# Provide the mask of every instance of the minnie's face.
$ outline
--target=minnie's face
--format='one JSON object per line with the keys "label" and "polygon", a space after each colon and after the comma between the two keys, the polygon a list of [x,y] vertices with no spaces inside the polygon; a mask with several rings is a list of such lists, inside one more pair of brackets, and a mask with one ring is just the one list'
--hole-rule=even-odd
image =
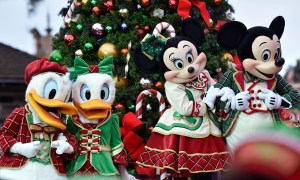
{"label": "minnie's face", "polygon": [[203,70],[205,68],[206,64],[207,61],[206,56],[204,53],[200,53],[200,55],[198,55],[197,50],[194,44],[188,41],[184,40],[179,42],[177,48],[175,47],[171,47],[166,50],[163,55],[163,60],[169,71],[165,72],[164,76],[167,81],[175,83],[185,83],[190,82],[197,78]]}
{"label": "minnie's face", "polygon": [[274,78],[275,74],[279,73],[281,71],[283,63],[284,63],[284,59],[281,58],[281,45],[279,40],[277,36],[275,35],[274,34],[272,39],[266,36],[260,36],[256,38],[252,44],[252,51],[255,58],[256,59],[244,59],[242,63],[246,71],[261,79],[268,80]]}

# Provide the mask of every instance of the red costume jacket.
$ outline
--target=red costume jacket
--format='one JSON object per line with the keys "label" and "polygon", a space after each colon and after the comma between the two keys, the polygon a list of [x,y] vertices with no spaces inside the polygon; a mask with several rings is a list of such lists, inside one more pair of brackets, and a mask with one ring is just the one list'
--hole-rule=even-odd
{"label": "red costume jacket", "polygon": [[[0,130],[0,167],[13,168],[22,167],[29,159],[22,155],[10,153],[9,148],[18,142],[25,143],[32,142],[33,137],[29,129],[29,125],[26,117],[27,113],[30,113],[26,106],[25,107],[15,108],[5,121],[3,126]],[[51,163],[55,168],[59,174],[66,174],[62,160],[62,156],[67,159],[75,159],[77,148],[77,142],[76,137],[65,131],[62,131],[57,129],[56,133],[55,131],[52,141],[57,140],[58,134],[62,132],[67,139],[69,144],[74,148],[74,154],[66,154],[60,155],[56,153],[56,149],[51,148],[50,153]]]}

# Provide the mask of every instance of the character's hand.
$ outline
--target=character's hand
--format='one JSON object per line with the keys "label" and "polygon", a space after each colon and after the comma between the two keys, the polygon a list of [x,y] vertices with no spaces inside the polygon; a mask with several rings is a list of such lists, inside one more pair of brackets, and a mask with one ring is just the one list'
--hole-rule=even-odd
{"label": "character's hand", "polygon": [[117,167],[120,174],[122,178],[122,180],[136,180],[136,178],[132,175],[128,174],[128,173],[125,166],[121,164],[117,164],[119,165]]}
{"label": "character's hand", "polygon": [[281,105],[282,101],[282,97],[278,94],[276,94],[272,91],[268,89],[264,88],[261,92],[256,95],[261,99],[265,101],[264,102],[268,109],[272,110],[274,109],[278,109]]}
{"label": "character's hand", "polygon": [[234,91],[231,89],[227,87],[223,87],[217,94],[218,97],[222,97],[220,99],[221,101],[226,102],[226,104],[224,110],[226,112],[230,111],[229,110],[229,105],[230,107],[232,97],[236,96],[235,95]]}
{"label": "character's hand", "polygon": [[16,153],[24,156],[28,158],[31,158],[37,155],[38,151],[42,148],[41,147],[40,141],[33,141],[33,142],[21,144],[23,143],[19,142],[15,144],[10,148],[10,152],[12,153]]}
{"label": "character's hand", "polygon": [[245,92],[241,92],[236,95],[237,96],[232,97],[231,104],[231,109],[241,111],[246,110],[249,106],[249,100],[251,97],[249,93],[249,91],[243,91]]}
{"label": "character's hand", "polygon": [[210,110],[214,108],[214,104],[217,96],[217,93],[221,90],[218,88],[214,88],[214,86],[211,86],[205,94],[205,96],[202,101],[203,102],[208,106]]}
{"label": "character's hand", "polygon": [[54,141],[51,142],[51,146],[52,148],[56,148],[56,152],[57,154],[61,154],[65,153],[70,154],[74,152],[74,150],[72,146],[68,143],[66,137],[62,134],[64,133],[60,133],[58,136],[58,140]]}

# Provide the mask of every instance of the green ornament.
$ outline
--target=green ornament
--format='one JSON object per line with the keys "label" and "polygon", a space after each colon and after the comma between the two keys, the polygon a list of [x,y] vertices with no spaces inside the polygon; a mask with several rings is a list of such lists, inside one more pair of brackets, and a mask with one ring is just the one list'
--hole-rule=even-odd
{"label": "green ornament", "polygon": [[143,20],[147,20],[149,18],[145,15],[142,15]]}
{"label": "green ornament", "polygon": [[111,33],[113,29],[112,30],[112,26],[109,26],[109,25],[105,27],[105,31],[108,33]]}
{"label": "green ornament", "polygon": [[60,51],[61,50],[53,50],[51,54],[50,55],[50,61],[55,62],[59,62],[63,60],[63,57]]}
{"label": "green ornament", "polygon": [[91,4],[95,6],[97,2],[95,1],[97,0],[91,0]]}
{"label": "green ornament", "polygon": [[78,24],[76,27],[77,31],[81,32],[83,29],[83,25],[82,24]]}
{"label": "green ornament", "polygon": [[132,104],[128,107],[130,111],[134,111],[135,109],[135,105]]}
{"label": "green ornament", "polygon": [[86,43],[84,44],[84,48],[86,51],[90,51],[93,50],[94,47],[93,46],[91,43]]}

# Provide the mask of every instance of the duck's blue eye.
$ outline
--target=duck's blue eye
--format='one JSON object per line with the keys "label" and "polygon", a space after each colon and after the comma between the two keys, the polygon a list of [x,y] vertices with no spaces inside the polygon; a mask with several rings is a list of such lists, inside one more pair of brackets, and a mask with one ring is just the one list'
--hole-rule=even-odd
{"label": "duck's blue eye", "polygon": [[109,96],[109,88],[107,84],[104,84],[101,89],[100,99],[101,98],[103,100],[107,100]]}
{"label": "duck's blue eye", "polygon": [[82,85],[80,92],[80,96],[83,101],[86,101],[90,99],[91,98],[91,94],[89,89],[87,85],[83,84],[85,85]]}
{"label": "duck's blue eye", "polygon": [[43,93],[43,97],[47,99],[54,99],[55,95],[57,94],[58,88],[57,82],[53,80],[48,81],[46,84],[45,84]]}

